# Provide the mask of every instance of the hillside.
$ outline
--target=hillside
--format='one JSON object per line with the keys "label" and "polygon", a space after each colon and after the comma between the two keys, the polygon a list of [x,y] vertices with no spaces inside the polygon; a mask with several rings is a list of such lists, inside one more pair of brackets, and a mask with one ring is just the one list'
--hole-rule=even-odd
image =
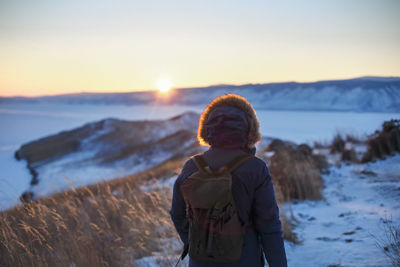
{"label": "hillside", "polygon": [[154,91],[150,91],[123,93],[90,93],[72,94],[31,98],[18,97],[10,98],[0,98],[0,103],[39,103],[48,102],[78,104],[136,105],[158,104],[165,105],[204,105],[217,96],[227,93],[235,93],[246,97],[257,109],[282,110],[320,110],[343,111],[372,112],[400,112],[400,77],[362,77],[353,79],[341,80],[320,81],[307,83],[290,82],[259,84],[248,84],[236,86],[232,85],[221,85],[193,88],[184,88],[175,90],[167,95],[160,95]]}
{"label": "hillside", "polygon": [[200,150],[196,140],[196,134],[198,114],[188,112],[167,120],[139,121],[128,121],[113,119],[107,119],[87,124],[81,127],[49,136],[24,144],[15,153],[15,158],[26,160],[32,176],[30,192],[37,196],[44,196],[65,189],[82,186],[104,180],[108,180],[140,172],[160,164],[165,161],[193,154]]}

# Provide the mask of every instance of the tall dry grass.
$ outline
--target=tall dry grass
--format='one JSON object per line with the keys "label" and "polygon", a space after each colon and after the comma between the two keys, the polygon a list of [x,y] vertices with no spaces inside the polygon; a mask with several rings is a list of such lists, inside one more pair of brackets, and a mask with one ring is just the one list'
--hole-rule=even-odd
{"label": "tall dry grass", "polygon": [[[336,153],[340,154],[340,158],[342,161],[349,162],[358,163],[361,161],[360,160],[357,156],[355,149],[353,147],[354,144],[364,144],[365,142],[364,138],[350,134],[344,135],[337,133],[334,137],[332,142],[329,147],[330,147],[330,153],[332,154],[336,154]],[[345,146],[347,145],[345,144],[350,144],[350,148]]]}
{"label": "tall dry grass", "polygon": [[140,181],[154,177],[162,177],[181,165],[183,161],[171,161],[157,167],[150,171],[108,183],[104,183],[58,194],[29,203],[23,206],[0,213],[0,266],[134,266],[135,259],[151,255],[155,252],[163,252],[165,244],[162,240],[178,239],[169,217],[169,212],[171,197],[171,192],[167,190],[161,190],[147,194],[137,187]]}
{"label": "tall dry grass", "polygon": [[273,155],[269,160],[269,167],[277,197],[280,202],[285,202],[293,199],[302,200],[308,199],[313,200],[318,200],[322,198],[322,192],[323,182],[320,174],[320,170],[328,166],[323,156],[313,155],[311,148],[306,145],[297,145],[286,143],[280,140],[276,140],[271,143],[267,149],[267,151],[274,151]]}
{"label": "tall dry grass", "polygon": [[285,201],[292,199],[305,200],[305,199],[318,200],[322,198],[321,190],[323,186],[323,181],[318,171],[313,162],[304,158],[301,160],[297,159],[290,151],[278,151],[272,158],[270,167],[271,173],[275,178],[282,192],[283,197]]}
{"label": "tall dry grass", "polygon": [[381,130],[377,131],[367,140],[368,150],[362,158],[362,162],[368,162],[373,160],[377,158],[382,159],[389,155],[393,155],[396,152],[400,152],[400,120],[391,120],[383,123]]}

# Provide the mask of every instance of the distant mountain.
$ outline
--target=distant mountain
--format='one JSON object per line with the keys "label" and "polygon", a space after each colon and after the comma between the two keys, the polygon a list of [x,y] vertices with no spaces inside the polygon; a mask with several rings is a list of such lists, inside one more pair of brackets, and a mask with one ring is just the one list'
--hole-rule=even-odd
{"label": "distant mountain", "polygon": [[288,82],[278,83],[234,85],[218,85],[206,87],[189,88],[177,89],[167,95],[162,95],[155,91],[120,93],[89,93],[71,94],[30,98],[21,97],[7,98],[0,98],[0,103],[11,102],[31,102],[35,103],[46,102],[57,102],[79,104],[115,104],[136,105],[155,104],[169,105],[173,104],[180,105],[204,105],[217,96],[228,93],[234,93],[246,97],[257,109],[282,110],[316,110],[374,112],[400,112],[400,77],[379,77],[368,76],[359,78],[343,80],[320,81],[307,83]]}

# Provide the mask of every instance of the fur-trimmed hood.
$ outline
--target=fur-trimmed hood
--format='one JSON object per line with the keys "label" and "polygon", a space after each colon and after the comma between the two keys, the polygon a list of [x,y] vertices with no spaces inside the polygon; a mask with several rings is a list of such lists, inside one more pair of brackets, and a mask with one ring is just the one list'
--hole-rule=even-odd
{"label": "fur-trimmed hood", "polygon": [[261,141],[262,136],[260,132],[260,124],[255,111],[251,104],[243,97],[239,95],[233,94],[227,94],[218,97],[211,101],[207,106],[203,112],[200,117],[197,138],[200,144],[201,145],[210,146],[210,140],[208,140],[206,128],[206,124],[208,121],[210,113],[214,110],[219,107],[226,106],[231,106],[239,109],[245,113],[247,120],[248,126],[247,147],[251,149],[254,148],[257,143]]}

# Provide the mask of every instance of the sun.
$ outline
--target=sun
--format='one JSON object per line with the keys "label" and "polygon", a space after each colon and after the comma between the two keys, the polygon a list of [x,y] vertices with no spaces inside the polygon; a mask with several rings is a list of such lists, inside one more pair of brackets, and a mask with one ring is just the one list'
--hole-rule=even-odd
{"label": "sun", "polygon": [[169,79],[163,78],[165,79],[161,79],[157,81],[157,88],[160,92],[165,93],[171,90],[172,84],[171,80]]}

